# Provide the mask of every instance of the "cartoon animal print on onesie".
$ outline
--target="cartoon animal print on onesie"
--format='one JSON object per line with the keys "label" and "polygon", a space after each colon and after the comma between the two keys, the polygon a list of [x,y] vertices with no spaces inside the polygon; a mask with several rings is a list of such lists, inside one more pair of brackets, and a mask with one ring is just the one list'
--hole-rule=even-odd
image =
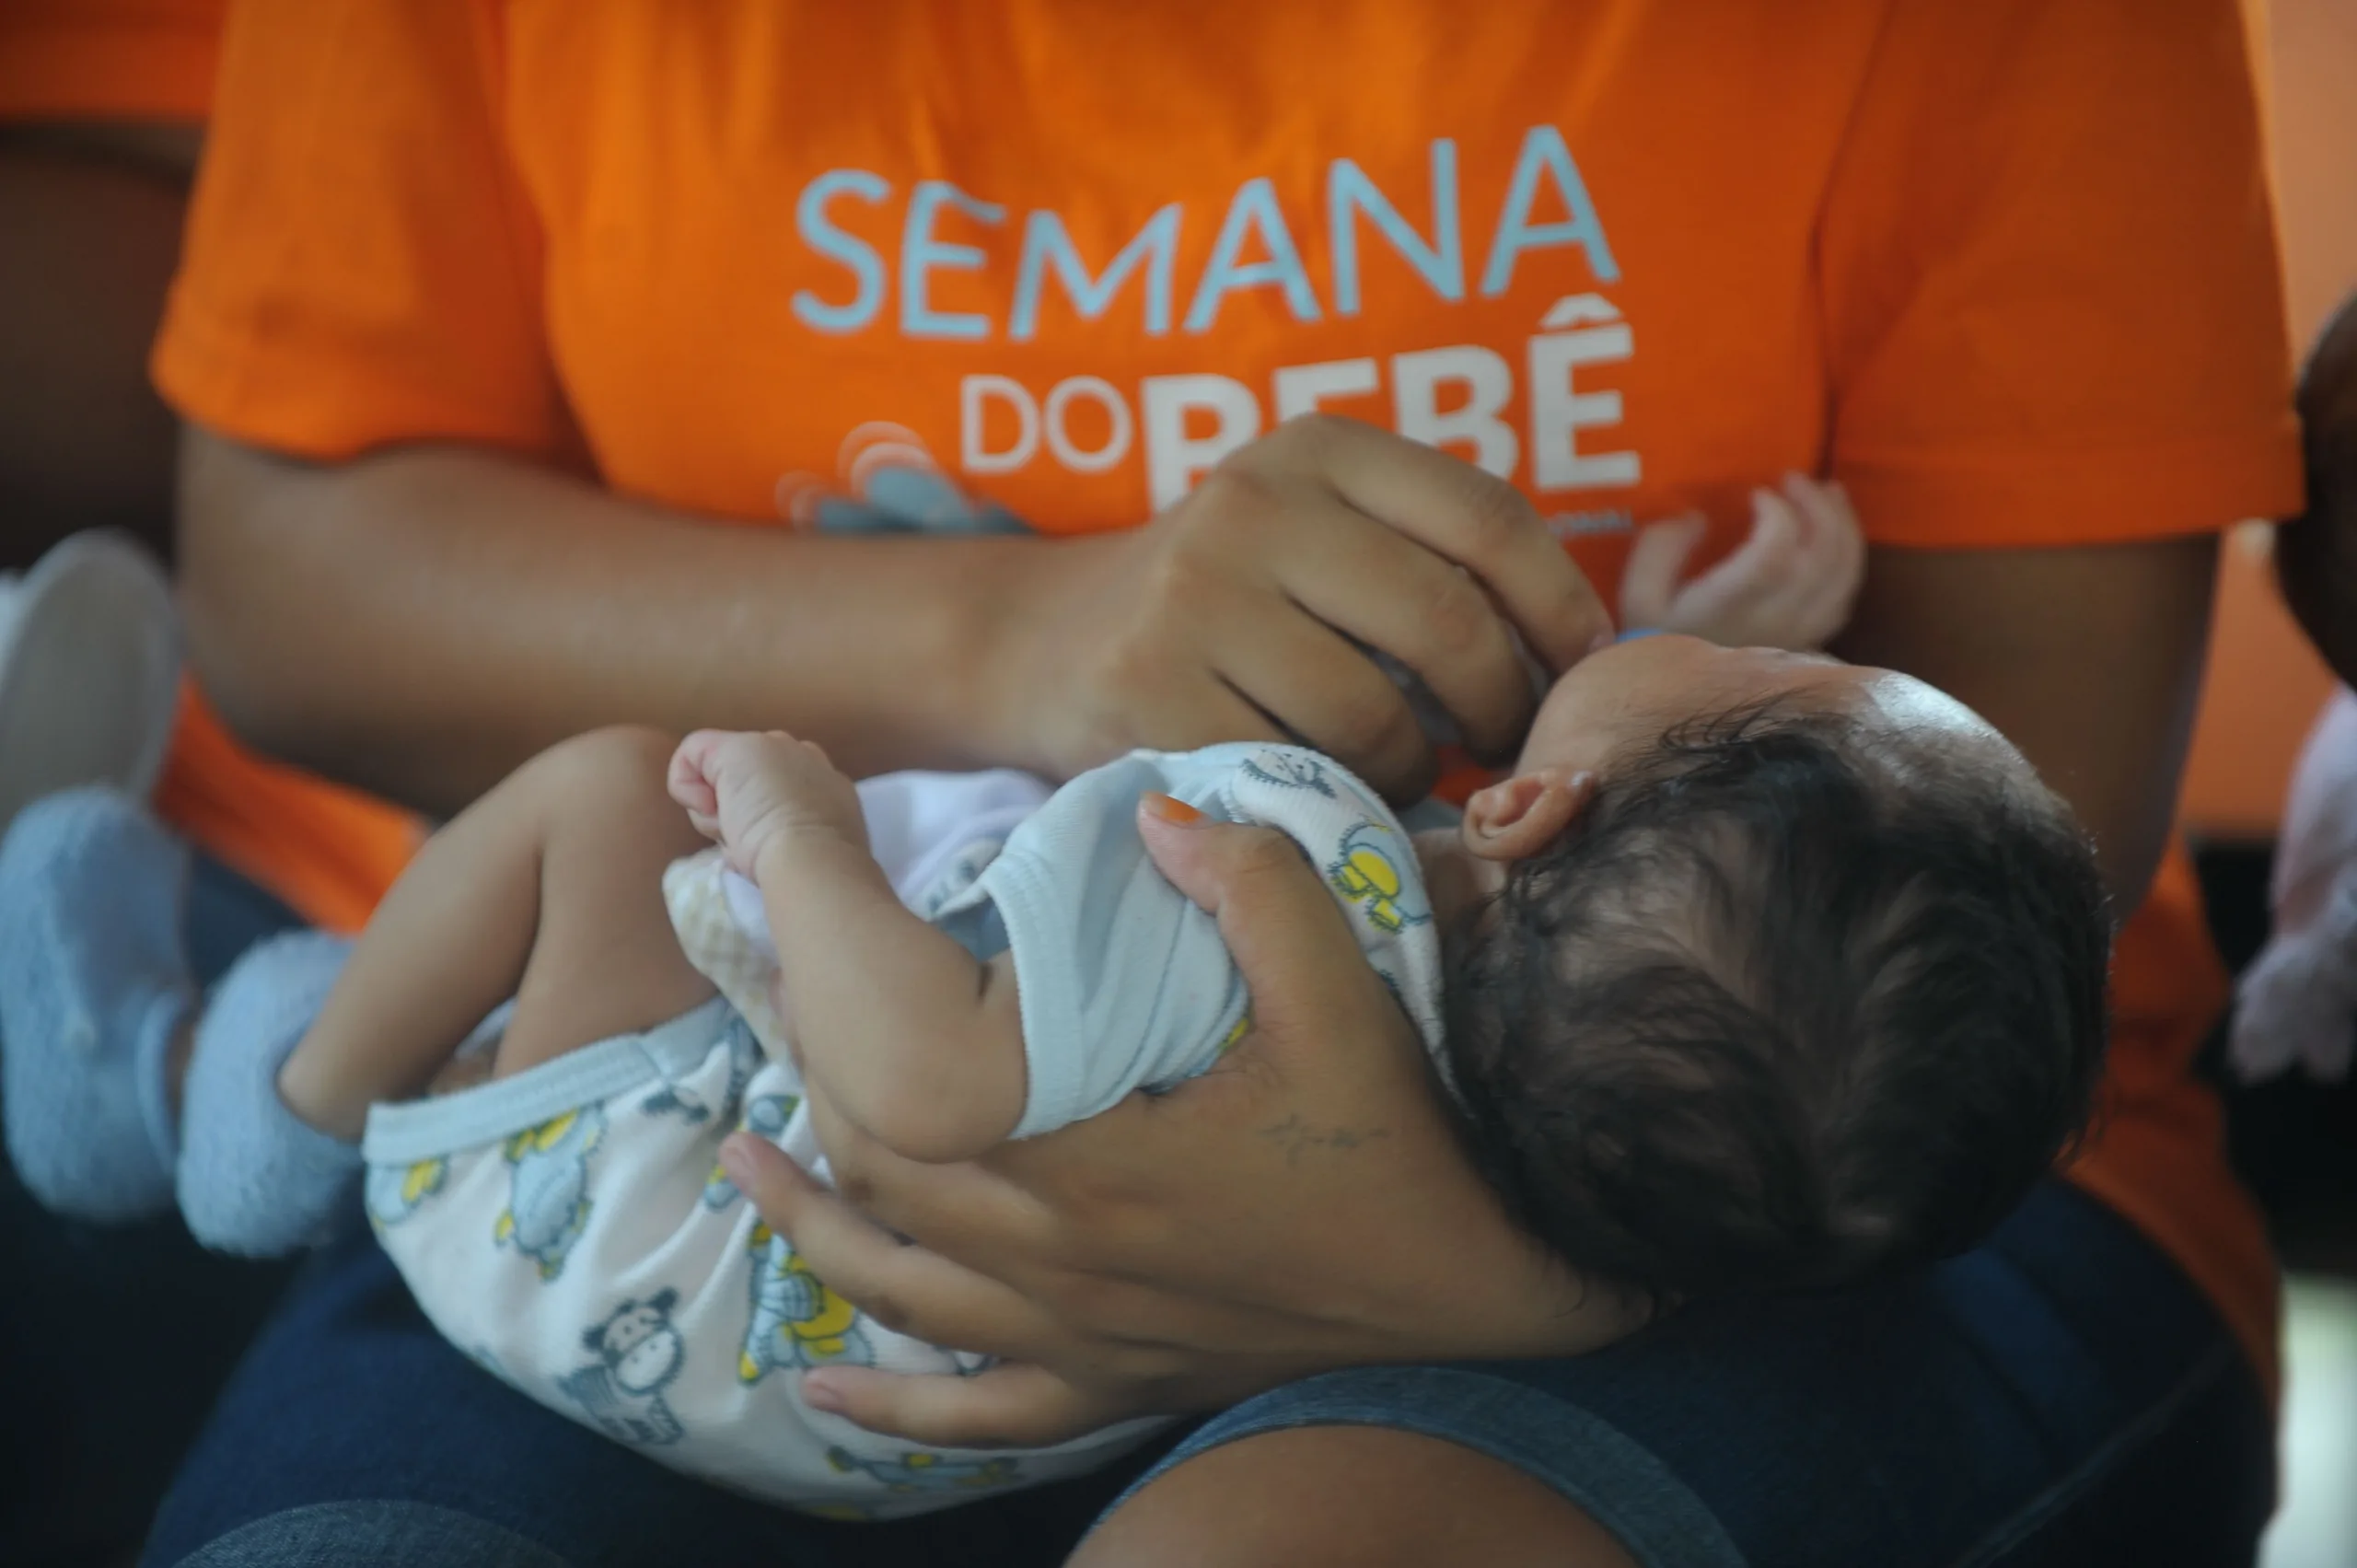
{"label": "cartoon animal print on onesie", "polygon": [[1250,778],[1281,788],[1307,790],[1328,799],[1339,798],[1321,764],[1314,759],[1272,750],[1260,753],[1242,763],[1242,772]]}
{"label": "cartoon animal print on onesie", "polygon": [[740,1382],[755,1384],[771,1371],[787,1367],[806,1368],[832,1364],[874,1365],[874,1350],[856,1320],[856,1308],[820,1282],[782,1236],[764,1224],[755,1225],[748,1245],[754,1257],[750,1276],[751,1314],[738,1367]]}
{"label": "cartoon animal print on onesie", "polygon": [[962,1459],[925,1451],[908,1452],[894,1459],[865,1459],[839,1446],[828,1449],[828,1463],[840,1473],[865,1473],[885,1486],[888,1491],[900,1493],[950,1490],[972,1490],[1010,1483],[1019,1475],[1019,1462],[1016,1458]]}
{"label": "cartoon animal print on onesie", "polygon": [[1391,830],[1376,822],[1363,822],[1350,830],[1340,842],[1337,860],[1327,868],[1328,880],[1336,892],[1360,909],[1370,923],[1379,930],[1392,935],[1429,920],[1429,912],[1414,907],[1397,857],[1403,850]]}
{"label": "cartoon animal print on onesie", "polygon": [[645,1300],[625,1299],[607,1318],[584,1332],[583,1342],[598,1360],[556,1380],[559,1391],[579,1405],[597,1427],[620,1441],[655,1446],[677,1443],[685,1432],[665,1399],[663,1389],[678,1376],[686,1360],[684,1341],[668,1318],[679,1299],[676,1291],[667,1287]]}
{"label": "cartoon animal print on onesie", "polygon": [[[801,1102],[799,1097],[789,1093],[758,1096],[747,1103],[737,1130],[753,1132],[773,1142],[779,1140]],[[726,1208],[741,1195],[723,1167],[715,1161],[707,1178],[702,1199],[705,1207],[715,1212]]]}
{"label": "cartoon animal print on onesie", "polygon": [[503,1152],[512,1169],[510,1203],[495,1222],[493,1239],[536,1260],[542,1280],[556,1279],[572,1247],[584,1232],[592,1206],[587,1191],[588,1161],[602,1141],[607,1124],[601,1105],[591,1103],[510,1137]]}
{"label": "cartoon animal print on onesie", "polygon": [[[761,1051],[750,1026],[740,1016],[731,1015],[726,1037],[728,1058],[728,1076],[717,1114],[724,1118],[734,1115],[745,1089],[762,1061]],[[640,1109],[650,1116],[677,1111],[691,1125],[700,1125],[716,1114],[693,1090],[679,1083],[668,1082],[640,1103]]]}
{"label": "cartoon animal print on onesie", "polygon": [[379,1230],[399,1224],[415,1213],[428,1198],[441,1191],[447,1175],[447,1159],[435,1156],[403,1167],[369,1166],[364,1180],[364,1206],[373,1226]]}

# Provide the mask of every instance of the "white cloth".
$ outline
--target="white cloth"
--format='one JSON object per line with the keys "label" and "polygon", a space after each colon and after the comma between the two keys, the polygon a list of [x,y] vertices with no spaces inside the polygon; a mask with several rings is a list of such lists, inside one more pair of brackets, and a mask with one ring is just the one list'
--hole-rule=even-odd
{"label": "white cloth", "polygon": [[[749,1127],[825,1177],[768,984],[775,967],[758,896],[709,853],[675,865],[665,884],[684,944],[722,997],[646,1034],[618,1038],[451,1097],[372,1109],[365,1142],[367,1212],[423,1307],[446,1338],[524,1392],[674,1467],[772,1501],[835,1515],[881,1518],[947,1506],[981,1489],[1035,1484],[1090,1469],[1146,1437],[1159,1423],[1130,1423],[1051,1449],[981,1451],[924,1449],[866,1433],[802,1402],[799,1371],[836,1362],[956,1375],[983,1363],[888,1331],[829,1291],[763,1224],[714,1165],[719,1143],[733,1127]],[[1440,947],[1406,831],[1377,797],[1331,761],[1295,748],[1234,746],[1185,754],[1137,753],[1054,792],[1021,774],[892,775],[860,786],[874,845],[901,899],[981,955],[1012,948],[1030,1079],[1021,1132],[1039,1132],[1202,1070],[1244,1029],[1248,998],[1212,921],[1167,884],[1146,858],[1132,816],[1141,792],[1161,789],[1223,819],[1270,823],[1291,833],[1327,881],[1375,964],[1436,1053],[1440,1043]]]}
{"label": "white cloth", "polygon": [[2271,889],[2273,935],[2241,980],[2229,1053],[2238,1072],[2247,1079],[2270,1077],[2298,1064],[2314,1079],[2335,1080],[2347,1076],[2357,1035],[2357,698],[2342,688],[2331,699],[2310,734],[2294,773],[2278,845]]}

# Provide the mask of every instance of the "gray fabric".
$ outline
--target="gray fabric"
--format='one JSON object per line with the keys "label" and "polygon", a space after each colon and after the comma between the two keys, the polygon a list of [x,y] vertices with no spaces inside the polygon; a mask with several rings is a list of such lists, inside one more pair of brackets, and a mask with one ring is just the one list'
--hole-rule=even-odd
{"label": "gray fabric", "polygon": [[358,1501],[314,1504],[258,1519],[182,1558],[177,1568],[572,1568],[566,1560],[511,1531],[460,1513],[430,1504],[392,1501]]}

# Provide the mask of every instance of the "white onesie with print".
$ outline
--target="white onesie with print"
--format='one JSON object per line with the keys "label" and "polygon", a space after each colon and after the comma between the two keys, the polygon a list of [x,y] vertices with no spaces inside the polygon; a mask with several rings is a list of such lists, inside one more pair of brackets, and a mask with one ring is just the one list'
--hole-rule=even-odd
{"label": "white onesie with print", "polygon": [[[980,1491],[1044,1482],[1087,1470],[1140,1442],[1160,1423],[1134,1421],[1050,1449],[930,1450],[871,1434],[802,1402],[800,1371],[831,1363],[964,1375],[986,1364],[882,1329],[828,1289],[747,1204],[714,1163],[729,1131],[749,1127],[825,1177],[768,987],[776,969],[758,892],[708,853],[674,865],[665,888],[685,949],[722,995],[648,1033],[610,1039],[517,1074],[445,1097],[372,1109],[365,1139],[367,1209],[385,1246],[440,1332],[522,1392],[679,1469],[776,1503],[842,1516],[888,1517],[949,1505]],[[1295,837],[1350,916],[1364,947],[1436,1056],[1440,1041],[1440,952],[1416,863],[1400,823],[1374,794],[1331,761],[1299,748],[1233,744],[1189,753],[1136,752],[1054,791],[1024,773],[895,773],[859,785],[874,851],[903,901],[982,958],[1012,950],[1025,1040],[1028,1090],[1017,1137],[1046,1132],[1203,1071],[1245,1028],[1248,996],[1213,921],[1166,881],[1145,855],[1133,816],[1142,793],[1170,793],[1218,819],[1271,824]]]}

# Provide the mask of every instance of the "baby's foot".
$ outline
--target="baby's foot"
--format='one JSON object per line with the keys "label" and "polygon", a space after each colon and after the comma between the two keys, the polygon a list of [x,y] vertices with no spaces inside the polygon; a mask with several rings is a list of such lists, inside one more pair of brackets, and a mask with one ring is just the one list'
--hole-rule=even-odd
{"label": "baby's foot", "polygon": [[238,960],[213,993],[198,1028],[184,1085],[183,1146],[178,1167],[179,1205],[193,1237],[214,1249],[263,1258],[289,1253],[319,1238],[361,1168],[360,1148],[303,1123],[277,1093],[278,1073],[318,1014],[352,949],[350,940],[309,930],[259,943]]}
{"label": "baby's foot", "polygon": [[89,787],[51,796],[22,811],[0,843],[0,1069],[9,1154],[26,1186],[47,1208],[93,1221],[123,1221],[154,1214],[172,1207],[176,1140],[167,1086],[167,1058],[173,1036],[194,1001],[180,931],[189,867],[186,849],[131,799],[107,787]]}

